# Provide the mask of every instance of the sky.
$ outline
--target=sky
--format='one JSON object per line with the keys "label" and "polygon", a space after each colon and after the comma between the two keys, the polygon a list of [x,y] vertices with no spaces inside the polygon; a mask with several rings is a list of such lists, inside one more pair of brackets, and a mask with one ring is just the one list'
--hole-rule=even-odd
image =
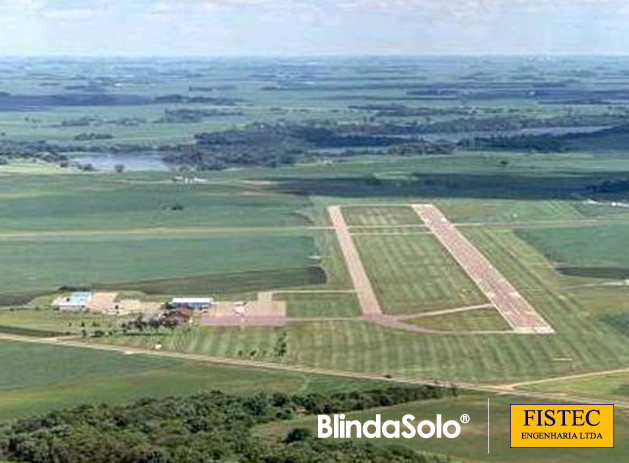
{"label": "sky", "polygon": [[629,55],[629,0],[0,0],[0,56],[33,56],[50,55],[79,56],[263,56],[360,55]]}

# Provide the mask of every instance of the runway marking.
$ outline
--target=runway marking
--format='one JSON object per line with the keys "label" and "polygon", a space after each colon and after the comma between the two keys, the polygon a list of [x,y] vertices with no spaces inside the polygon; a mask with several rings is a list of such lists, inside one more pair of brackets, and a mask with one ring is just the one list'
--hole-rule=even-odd
{"label": "runway marking", "polygon": [[506,320],[515,332],[534,334],[551,334],[555,331],[493,265],[445,216],[436,206],[429,204],[417,204],[412,206],[421,219],[464,270]]}

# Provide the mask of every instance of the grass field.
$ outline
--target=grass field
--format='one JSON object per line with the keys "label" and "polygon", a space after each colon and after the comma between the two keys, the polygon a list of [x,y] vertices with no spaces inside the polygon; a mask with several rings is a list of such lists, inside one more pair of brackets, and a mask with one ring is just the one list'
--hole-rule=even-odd
{"label": "grass field", "polygon": [[[0,232],[6,231],[119,230],[150,228],[229,227],[273,227],[310,225],[306,210],[310,205],[307,198],[291,195],[278,194],[260,186],[216,179],[206,184],[187,185],[172,183],[172,175],[165,173],[130,173],[123,176],[97,174],[87,175],[4,175],[0,187],[0,215],[3,219],[0,225]],[[183,210],[172,210],[172,206],[182,206]]]}
{"label": "grass field", "polygon": [[116,324],[117,320],[113,318],[98,314],[62,312],[54,310],[48,309],[37,310],[33,309],[24,309],[22,310],[0,310],[0,332],[8,333],[8,328],[13,328],[40,331],[44,333],[49,332],[59,334],[80,334],[83,323],[87,327],[97,326],[103,329]]}
{"label": "grass field", "polygon": [[215,390],[222,390],[232,393],[252,393],[257,391],[318,392],[374,387],[377,382],[299,373],[249,368],[221,366],[139,356],[124,356],[120,354],[73,348],[26,344],[0,341],[0,422],[44,412],[53,409],[88,403],[123,403],[145,397],[162,397],[172,395],[186,395]]}
{"label": "grass field", "polygon": [[490,308],[477,309],[461,312],[428,317],[421,317],[405,320],[405,322],[420,326],[426,328],[442,331],[510,331],[511,327],[495,308],[489,307]]}
{"label": "grass field", "polygon": [[448,253],[434,237],[429,235],[393,236],[358,236],[354,238],[369,276],[382,306],[387,314],[407,314],[481,304],[487,301],[474,284]]}
{"label": "grass field", "polygon": [[409,207],[387,206],[347,206],[343,208],[343,215],[349,227],[356,226],[378,227],[390,225],[396,226],[405,225],[413,225],[420,226],[423,224],[419,220],[416,213]]}
{"label": "grass field", "polygon": [[[407,186],[378,185],[355,189],[355,182],[374,172],[385,178],[417,171],[439,175],[454,169],[466,176],[497,175],[502,170],[495,155],[416,159],[358,158],[333,170],[319,165],[225,173],[208,175],[209,185],[174,185],[165,174],[93,175],[6,175],[0,187],[0,206],[10,219],[1,223],[0,244],[9,272],[2,282],[6,290],[38,288],[43,280],[49,286],[67,283],[66,279],[108,280],[121,289],[127,282],[146,292],[196,292],[195,288],[220,288],[229,293],[296,286],[302,289],[352,289],[333,230],[301,230],[309,224],[327,225],[326,207],[330,204],[436,202],[456,223],[501,223],[500,228],[462,227],[463,231],[559,332],[557,336],[534,340],[514,336],[445,336],[403,332],[360,321],[299,323],[286,326],[290,347],[286,358],[276,359],[272,353],[278,335],[275,329],[200,328],[159,339],[167,349],[238,358],[252,358],[292,364],[420,378],[485,382],[508,382],[624,366],[629,359],[629,338],[611,316],[628,312],[625,288],[590,286],[593,280],[559,275],[545,256],[507,226],[558,220],[577,223],[584,218],[575,200],[474,199],[475,189],[469,198],[399,197]],[[383,236],[354,236],[367,269],[388,312],[406,314],[484,303],[474,286],[431,235]],[[508,175],[529,175],[534,183],[552,171],[572,171],[575,176],[594,171],[601,174],[624,168],[626,162],[619,158],[548,156],[512,157]],[[298,302],[288,305],[291,316],[335,317],[355,314],[355,305],[344,296],[289,296]],[[394,232],[390,226],[411,221],[411,208],[359,207],[343,207],[354,223],[384,223],[377,231]],[[284,191],[297,179],[310,185],[333,186],[325,195],[305,197]],[[327,272],[327,284],[294,276],[315,262]],[[171,215],[156,203],[170,204],[172,195],[187,202],[183,215]],[[105,342],[150,346],[157,340],[150,337],[106,338]],[[117,246],[125,246],[123,276],[118,274]],[[164,226],[146,237],[128,228]],[[343,178],[343,190],[336,188],[333,177]],[[573,188],[562,179],[552,188]],[[97,257],[103,263],[87,262],[86,253]],[[438,186],[431,186],[435,196],[442,196]],[[449,317],[431,322],[450,324]],[[91,214],[92,208],[102,208],[102,214]],[[556,229],[546,228],[533,231],[543,233]],[[612,219],[624,223],[620,215]]]}
{"label": "grass field", "polygon": [[452,222],[461,224],[472,223],[492,224],[499,223],[533,223],[547,221],[564,221],[569,223],[583,219],[583,215],[576,209],[576,205],[569,201],[530,201],[490,199],[482,201],[470,199],[461,199],[451,200],[445,199],[438,203],[440,208]]}
{"label": "grass field", "polygon": [[[282,329],[258,327],[237,328],[201,327],[149,336],[114,336],[94,341],[151,348],[160,342],[165,350],[406,378],[484,383],[508,383],[624,367],[629,363],[629,332],[624,328],[629,306],[625,287],[601,285],[597,279],[560,275],[548,250],[564,249],[563,228],[535,228],[536,223],[553,222],[585,236],[570,254],[588,261],[564,260],[574,266],[623,266],[622,256],[606,250],[603,241],[588,238],[596,229],[575,226],[592,217],[619,223],[603,225],[614,231],[607,240],[612,250],[622,245],[624,214],[584,214],[575,200],[526,201],[510,199],[448,198],[432,185],[436,197],[414,195],[423,188],[384,185],[355,190],[355,180],[376,171],[385,177],[396,171],[444,173],[448,168],[458,168],[467,175],[476,175],[494,161],[458,158],[445,160],[359,160],[332,173],[317,165],[270,171],[226,172],[220,185],[174,186],[164,174],[112,176],[10,174],[0,185],[0,206],[9,218],[0,225],[0,251],[7,270],[2,277],[2,294],[38,294],[39,287],[53,288],[74,279],[160,294],[204,291],[233,294],[269,289],[346,290],[353,288],[333,230],[305,230],[310,224],[328,226],[327,205],[384,202],[410,202],[436,202],[453,221],[469,225],[460,229],[558,331],[552,336],[424,334],[396,330],[362,320],[329,321],[324,318],[358,316],[355,298],[347,293],[277,294],[288,301],[289,316],[322,318],[316,322],[290,323]],[[80,402],[125,401],[145,395],[159,396],[219,388],[247,392],[258,389],[309,390],[346,385],[347,380],[319,380],[296,373],[255,374],[246,369],[226,369],[103,353],[67,354],[65,349],[37,346],[5,348],[1,350],[13,360],[6,367],[5,381],[0,399],[1,414],[8,419]],[[486,303],[474,286],[433,236],[425,233],[410,208],[344,207],[352,223],[379,226],[352,230],[364,264],[388,313],[409,314]],[[431,329],[493,330],[503,326],[493,311],[479,311],[410,321]],[[47,330],[62,329],[68,320],[48,311],[0,312],[0,326]],[[544,383],[534,389],[623,399],[624,380],[611,381],[596,391],[596,384]],[[527,170],[530,164],[587,170],[592,161],[538,158],[514,161],[513,169]],[[308,178],[319,188],[322,182],[326,193],[307,197],[285,193],[295,177]],[[467,458],[462,449],[470,445],[481,462],[485,436],[479,434],[451,452]],[[163,208],[175,196],[187,206],[181,215]],[[284,332],[288,343],[287,355],[277,358],[274,350]],[[616,159],[600,163],[600,170],[623,166],[623,161]],[[316,264],[326,271],[326,282],[308,272]],[[549,249],[521,233],[533,233],[550,242]],[[481,179],[466,177],[459,184],[481,186]],[[335,175],[344,177],[342,189],[329,179]],[[496,452],[489,461],[504,461],[505,453]],[[246,183],[242,180],[266,180],[274,184]],[[481,413],[481,401],[467,409]],[[103,214],[91,214],[91,208],[103,208]],[[446,452],[437,445],[425,450]]]}
{"label": "grass field", "polygon": [[359,316],[361,312],[356,296],[350,293],[313,293],[293,294],[281,293],[276,293],[275,299],[283,300],[287,302],[287,312],[289,317],[307,318],[312,317],[348,317]]}
{"label": "grass field", "polygon": [[[291,324],[284,329],[287,333],[288,354],[280,359],[273,357],[273,347],[277,341],[278,331],[266,328],[248,328],[244,330],[228,328],[199,328],[170,337],[113,337],[103,341],[149,347],[159,341],[167,349],[209,355],[256,359],[289,364],[426,379],[455,380],[488,383],[512,382],[622,367],[629,361],[629,337],[600,318],[605,314],[617,313],[619,309],[600,296],[602,288],[592,288],[598,296],[589,295],[589,287],[579,289],[578,297],[573,295],[573,280],[558,275],[544,256],[508,229],[487,229],[471,228],[464,231],[473,242],[557,330],[554,336],[534,337],[504,334],[473,336],[422,334],[397,331],[364,321],[327,321]],[[618,293],[618,301],[622,301],[622,294]],[[381,237],[363,237],[372,240]],[[383,256],[378,263],[386,262]],[[385,237],[396,240],[400,237]]]}
{"label": "grass field", "polygon": [[110,375],[120,375],[138,373],[150,367],[173,365],[173,361],[135,356],[123,356],[119,354],[81,349],[63,348],[47,345],[37,345],[0,341],[1,348],[0,353],[3,367],[0,373],[0,389],[5,390],[50,386],[63,383],[79,381],[91,377],[106,377]]}
{"label": "grass field", "polygon": [[[95,285],[160,300],[173,295],[205,295],[243,301],[264,290],[279,290],[275,298],[288,301],[288,316],[315,321],[291,321],[284,327],[194,327],[148,335],[112,336],[84,341],[153,348],[159,342],[163,350],[403,378],[486,384],[504,384],[629,367],[629,290],[618,281],[629,277],[629,210],[610,203],[629,199],[626,191],[597,195],[597,186],[629,177],[625,136],[600,145],[583,141],[587,151],[560,153],[500,152],[459,152],[446,156],[399,156],[359,154],[276,168],[239,168],[216,172],[127,172],[123,174],[83,173],[54,165],[12,160],[0,168],[0,306],[23,306],[38,298],[29,311],[0,311],[0,333],[38,336],[80,331],[81,324],[109,326],[121,320],[32,309],[35,305],[48,306],[50,294],[62,285]],[[474,117],[532,118],[622,112],[622,105],[543,105],[533,98],[442,99],[410,94],[413,87],[435,88],[451,81],[458,87],[483,85],[486,76],[501,76],[500,85],[520,85],[517,66],[485,59],[467,64],[459,58],[446,64],[437,61],[368,65],[363,61],[296,63],[185,62],[193,72],[181,76],[180,64],[128,69],[113,60],[94,67],[92,62],[37,67],[37,59],[21,67],[4,61],[0,93],[35,95],[72,91],[64,88],[111,72],[122,85],[105,87],[104,94],[128,93],[147,98],[178,93],[195,94],[190,87],[234,83],[232,88],[207,92],[241,100],[236,107],[244,116],[210,117],[198,123],[158,124],[166,108],[213,109],[214,105],[69,106],[0,110],[2,140],[50,141],[67,147],[78,134],[95,131],[113,134],[112,143],[164,144],[193,141],[194,134],[252,122],[329,120],[346,124],[384,121],[410,127],[427,123],[425,116],[399,117],[377,115],[376,109],[356,109],[361,105],[405,105],[418,109],[473,109]],[[143,397],[189,394],[218,388],[233,392],[280,391],[299,392],[364,387],[373,383],[283,371],[223,367],[135,355],[0,341],[0,421],[82,403],[119,403]],[[407,315],[487,303],[476,287],[409,208],[394,204],[435,203],[557,331],[551,336],[448,334],[410,332],[362,319],[354,294],[326,292],[352,290],[352,283],[326,210],[329,205],[341,205],[368,273],[387,315]],[[629,417],[617,411],[617,448],[612,452],[513,450],[507,449],[508,404],[526,398],[492,397],[490,454],[486,455],[486,397],[468,393],[456,400],[407,405],[386,410],[388,417],[415,411],[418,416],[471,414],[473,422],[461,439],[411,442],[417,448],[477,462],[548,461],[563,463],[628,461]],[[629,374],[621,374],[526,385],[527,390],[626,401],[629,396]],[[494,309],[484,309],[405,321],[423,328],[448,331],[501,330],[508,326]],[[612,88],[627,75],[624,63],[609,59],[596,71],[610,80],[584,76],[568,82],[571,70],[590,65],[573,61],[564,67],[552,64],[533,86],[552,78],[575,88]],[[68,128],[62,122],[87,116],[100,119],[95,125]],[[182,184],[172,181],[175,174],[203,177],[204,183]],[[300,422],[260,430],[278,437]],[[126,126],[108,120],[131,117],[146,119],[138,126]],[[464,117],[457,114],[431,116],[434,123]],[[286,339],[287,355],[276,356],[277,344]],[[130,71],[153,82],[128,80]],[[282,89],[261,91],[268,84]]]}
{"label": "grass field", "polygon": [[561,271],[570,275],[589,277],[599,277],[613,279],[624,279],[629,278],[629,254],[617,251],[624,247],[629,241],[629,229],[625,223],[582,228],[555,228],[547,230],[527,229],[517,230],[518,234],[544,253]]}
{"label": "grass field", "polygon": [[618,372],[620,373],[606,374],[580,378],[569,379],[524,385],[519,389],[528,391],[547,392],[562,394],[568,394],[575,397],[593,398],[600,400],[608,400],[611,402],[619,401],[626,402],[629,397],[629,372]]}
{"label": "grass field", "polygon": [[[317,253],[313,238],[308,236],[277,236],[261,234],[257,236],[213,236],[207,237],[138,235],[130,236],[112,234],[107,236],[68,239],[60,238],[17,240],[0,240],[0,259],[6,266],[0,286],[0,292],[9,292],[13,289],[53,291],[63,285],[77,286],[88,285],[129,284],[129,289],[133,289],[133,283],[164,279],[226,274],[241,272],[291,270],[308,267],[316,263],[310,257]],[[209,279],[205,292],[216,292]],[[273,283],[284,287],[281,281],[269,282],[270,288],[274,287]]]}

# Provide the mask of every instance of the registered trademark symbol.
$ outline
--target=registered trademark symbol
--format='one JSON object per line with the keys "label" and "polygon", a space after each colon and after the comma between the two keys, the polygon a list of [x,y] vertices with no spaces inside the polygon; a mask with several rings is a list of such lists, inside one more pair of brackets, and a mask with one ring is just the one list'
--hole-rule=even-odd
{"label": "registered trademark symbol", "polygon": [[470,420],[470,416],[466,414],[464,414],[460,416],[460,421],[465,424],[469,422]]}

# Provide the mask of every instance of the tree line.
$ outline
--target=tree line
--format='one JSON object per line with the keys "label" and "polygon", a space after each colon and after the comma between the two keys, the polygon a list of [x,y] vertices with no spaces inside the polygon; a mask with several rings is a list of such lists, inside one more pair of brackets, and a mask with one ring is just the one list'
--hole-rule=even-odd
{"label": "tree line", "polygon": [[237,396],[216,391],[189,397],[175,397],[160,399],[143,399],[127,405],[87,405],[51,412],[42,416],[19,420],[0,429],[0,459],[31,463],[199,463],[223,461],[246,463],[435,463],[451,460],[422,454],[409,449],[380,447],[350,441],[342,443],[314,438],[308,429],[294,429],[282,439],[264,439],[252,432],[253,426],[308,415],[347,412],[416,401],[434,399],[457,394],[457,389],[426,385],[411,387],[393,386],[370,390],[338,392],[327,394],[314,393],[293,395],[282,393],[262,393],[246,396]]}

